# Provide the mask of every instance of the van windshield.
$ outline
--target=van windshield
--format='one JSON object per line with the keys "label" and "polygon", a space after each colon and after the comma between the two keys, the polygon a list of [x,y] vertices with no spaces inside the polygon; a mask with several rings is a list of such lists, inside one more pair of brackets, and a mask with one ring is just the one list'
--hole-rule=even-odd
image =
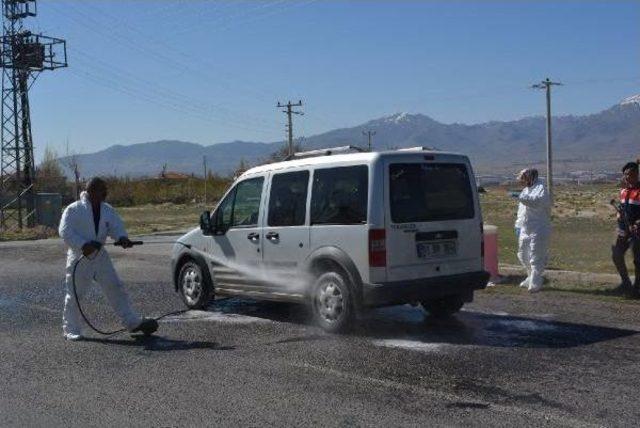
{"label": "van windshield", "polygon": [[403,223],[469,219],[474,217],[474,200],[470,181],[466,166],[462,164],[427,163],[390,164],[390,198],[391,218],[394,223]]}

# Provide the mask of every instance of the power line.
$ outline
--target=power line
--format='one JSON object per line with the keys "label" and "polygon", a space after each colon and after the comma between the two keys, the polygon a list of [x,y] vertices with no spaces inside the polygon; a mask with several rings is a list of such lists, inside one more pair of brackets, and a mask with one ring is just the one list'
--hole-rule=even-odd
{"label": "power line", "polygon": [[[212,77],[209,71],[218,67],[220,63],[214,63],[205,59],[201,56],[196,56],[188,54],[182,49],[177,49],[167,43],[139,30],[139,29],[119,20],[119,18],[88,3],[83,3],[99,12],[102,16],[111,16],[114,20],[113,24],[100,33],[108,38],[115,39],[127,46],[157,61],[164,66],[169,65],[179,70],[201,75],[210,83]],[[227,75],[222,77],[218,72],[214,81],[225,81],[229,83],[239,84],[255,94],[260,94],[264,101],[270,101],[273,96],[255,87],[250,87],[245,82]],[[158,51],[147,47],[142,47],[136,43],[131,43],[129,35],[117,34],[113,30],[119,26],[124,28],[128,31],[136,34],[143,39],[162,48]],[[96,25],[104,25],[77,7],[74,11],[77,15],[88,19],[92,19]],[[78,23],[88,28],[93,28],[82,20],[72,18]],[[188,62],[177,60],[178,56],[187,59]],[[194,67],[189,64],[201,64],[203,67]]]}
{"label": "power line", "polygon": [[[79,55],[79,65],[97,72],[109,79],[116,79],[117,83],[128,84],[136,91],[142,89],[146,92],[149,92],[179,103],[190,109],[196,109],[201,111],[208,112],[213,116],[209,118],[224,116],[225,123],[235,122],[242,125],[243,128],[258,131],[258,128],[252,128],[247,126],[248,123],[260,124],[262,129],[266,128],[274,130],[277,129],[271,123],[264,120],[247,116],[243,117],[219,104],[207,104],[201,103],[186,95],[154,83],[146,79],[142,79],[136,75],[125,70],[121,70],[116,68],[112,68],[110,64],[100,59],[79,50],[75,50]],[[86,57],[88,61],[84,62],[83,57]]]}
{"label": "power line", "polygon": [[362,131],[362,134],[368,137],[368,151],[371,152],[372,150],[372,137],[376,135],[376,131],[368,130],[366,131]]}
{"label": "power line", "polygon": [[[126,37],[110,28],[109,31],[99,27],[103,24],[92,16],[78,9],[66,10],[57,10],[55,6],[52,10],[59,15],[63,17],[71,20],[84,27],[92,30],[97,33],[114,42],[127,47],[156,61],[164,66],[168,65],[182,72],[187,72],[192,75],[199,74],[207,79],[208,84],[212,81],[221,81],[220,77],[213,78],[204,70],[208,70],[212,67],[207,66],[201,67],[195,67],[188,64],[197,62],[198,58],[192,57],[193,61],[178,61],[174,55],[168,55],[172,51],[177,55],[188,57],[189,56],[180,51],[176,51],[173,47],[161,41],[155,40],[134,28],[129,27],[131,31],[150,41],[163,46],[162,52],[138,44],[131,41],[130,37]],[[271,127],[265,119],[252,118],[253,122],[263,122],[266,127]],[[223,108],[230,112],[228,108],[224,107],[220,104],[217,108]],[[263,100],[267,100],[266,96],[262,95]],[[115,68],[114,66],[110,64],[110,67]]]}
{"label": "power line", "polygon": [[277,108],[282,108],[286,107],[286,110],[282,110],[283,113],[287,114],[288,122],[287,128],[288,134],[288,149],[289,155],[294,155],[293,136],[293,127],[292,116],[293,114],[300,115],[304,115],[304,113],[299,111],[294,111],[292,107],[300,107],[303,105],[301,99],[296,103],[294,104],[290,101],[286,104],[277,103]]}
{"label": "power line", "polygon": [[[212,122],[214,118],[202,110],[194,106],[190,106],[187,104],[181,103],[168,97],[164,97],[160,94],[149,92],[128,84],[124,84],[119,79],[107,76],[97,76],[87,71],[70,70],[71,73],[83,79],[106,88],[123,94],[131,97],[137,100],[141,100],[158,106],[168,108],[176,111],[204,121],[208,123]],[[224,121],[225,125],[234,128],[254,132],[262,131],[260,129],[248,127],[236,122]]]}
{"label": "power line", "polygon": [[[207,29],[208,33],[224,30],[237,25],[238,21],[233,22],[236,25],[228,25],[230,20],[241,18],[251,17],[254,13],[263,10],[267,10],[267,13],[262,15],[258,15],[258,19],[270,15],[269,12],[274,12],[274,10],[269,11],[269,8],[274,6],[291,4],[288,0],[276,0],[271,2],[257,2],[258,5],[250,8],[244,9],[237,13],[233,13],[226,15],[220,15],[212,20],[206,22],[208,28]],[[185,35],[193,32],[197,30],[197,27],[189,26],[188,28],[184,28],[180,31],[168,34],[170,37]],[[219,24],[225,24],[226,20],[227,27],[217,25]],[[255,2],[249,2],[255,5]],[[240,23],[244,23],[241,20]],[[277,8],[275,11],[278,12]]]}
{"label": "power line", "polygon": [[546,92],[546,127],[547,149],[547,187],[551,200],[553,200],[553,193],[552,186],[553,182],[552,177],[552,144],[551,121],[551,86],[559,86],[563,84],[559,82],[552,82],[548,77],[544,80],[530,87],[534,89],[544,89]]}

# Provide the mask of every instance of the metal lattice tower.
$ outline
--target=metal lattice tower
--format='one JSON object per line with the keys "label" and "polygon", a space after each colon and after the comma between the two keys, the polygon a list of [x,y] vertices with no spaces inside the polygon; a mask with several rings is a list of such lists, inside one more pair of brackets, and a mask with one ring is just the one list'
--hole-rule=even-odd
{"label": "metal lattice tower", "polygon": [[0,68],[2,68],[1,122],[0,129],[1,148],[0,195],[0,231],[6,231],[35,225],[34,202],[35,169],[28,92],[40,72],[67,66],[66,45],[64,40],[33,33],[24,28],[23,19],[36,16],[37,10],[36,0],[2,0],[3,35],[0,44]]}

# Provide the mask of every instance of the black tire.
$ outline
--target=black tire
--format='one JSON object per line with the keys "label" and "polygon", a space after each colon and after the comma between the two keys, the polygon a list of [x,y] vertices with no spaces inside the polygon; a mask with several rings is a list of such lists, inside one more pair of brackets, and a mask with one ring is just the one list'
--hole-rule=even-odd
{"label": "black tire", "polygon": [[345,275],[335,271],[329,271],[319,275],[311,288],[310,303],[314,321],[325,331],[331,333],[339,333],[348,331],[353,325],[355,311],[354,310],[353,294],[348,280]]}
{"label": "black tire", "polygon": [[208,304],[213,294],[213,286],[209,275],[204,270],[200,264],[193,260],[188,260],[181,266],[178,277],[178,290],[183,301],[188,308],[193,309],[202,309]]}
{"label": "black tire", "polygon": [[458,312],[463,307],[464,303],[463,299],[459,296],[449,296],[440,298],[420,302],[424,309],[432,316],[438,318],[444,318],[449,317]]}

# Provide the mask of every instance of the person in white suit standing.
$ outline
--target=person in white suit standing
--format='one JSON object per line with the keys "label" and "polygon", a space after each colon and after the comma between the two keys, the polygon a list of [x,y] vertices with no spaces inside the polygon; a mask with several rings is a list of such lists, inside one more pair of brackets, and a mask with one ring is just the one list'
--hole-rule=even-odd
{"label": "person in white suit standing", "polygon": [[527,288],[532,293],[541,291],[543,283],[543,273],[547,264],[549,242],[551,231],[551,201],[550,196],[545,186],[538,178],[538,170],[531,168],[523,169],[517,176],[524,188],[518,196],[519,204],[516,225],[520,227],[520,231],[518,239],[518,258],[527,271],[527,278],[519,285]]}
{"label": "person in white suit standing", "polygon": [[126,329],[132,332],[143,332],[148,335],[158,329],[157,320],[140,317],[133,308],[123,284],[115,270],[108,253],[102,248],[109,236],[125,248],[132,246],[120,217],[112,206],[106,203],[107,189],[106,182],[98,177],[89,181],[85,192],[81,193],[80,200],[69,205],[63,212],[58,233],[68,247],[66,269],[66,290],[63,315],[63,335],[68,340],[82,340],[82,327],[79,309],[73,293],[73,272],[76,265],[75,278],[76,290],[79,298],[83,295],[92,280],[100,285],[110,304]]}

